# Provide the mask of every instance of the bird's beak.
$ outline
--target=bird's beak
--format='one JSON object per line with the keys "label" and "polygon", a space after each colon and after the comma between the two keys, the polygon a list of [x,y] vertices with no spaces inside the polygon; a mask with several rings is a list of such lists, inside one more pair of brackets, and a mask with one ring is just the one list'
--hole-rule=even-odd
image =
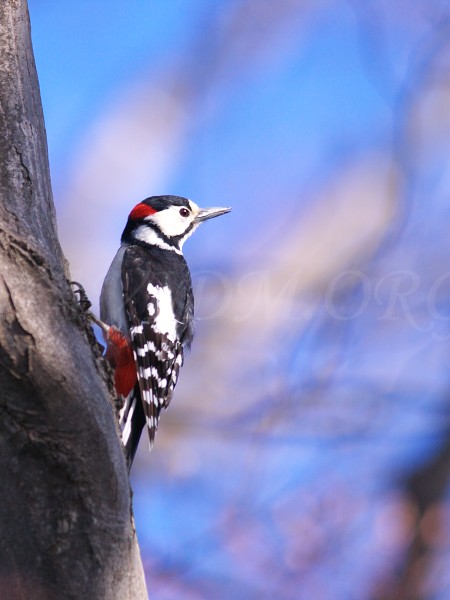
{"label": "bird's beak", "polygon": [[194,222],[199,223],[204,221],[227,213],[231,211],[231,208],[214,207],[212,208],[200,209],[196,217]]}

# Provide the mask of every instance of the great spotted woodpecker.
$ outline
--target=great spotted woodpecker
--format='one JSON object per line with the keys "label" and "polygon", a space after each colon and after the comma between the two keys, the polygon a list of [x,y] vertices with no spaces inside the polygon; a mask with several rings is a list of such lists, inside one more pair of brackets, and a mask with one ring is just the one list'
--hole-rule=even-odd
{"label": "great spotted woodpecker", "polygon": [[182,252],[183,243],[203,221],[230,212],[230,208],[199,208],[193,201],[177,196],[153,196],[139,203],[131,211],[121,238],[121,245],[110,267],[103,284],[100,300],[100,318],[107,344],[106,356],[113,366],[116,392],[125,399],[119,417],[122,439],[130,468],[134,457],[143,427],[147,426],[151,449],[153,445],[162,407],[167,408],[171,400],[185,352],[189,348],[193,338],[194,301],[190,273]]}

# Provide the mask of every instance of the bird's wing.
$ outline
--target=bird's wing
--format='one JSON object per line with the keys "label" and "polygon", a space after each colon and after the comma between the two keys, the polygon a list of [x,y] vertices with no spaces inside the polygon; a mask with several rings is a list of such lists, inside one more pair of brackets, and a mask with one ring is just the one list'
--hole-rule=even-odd
{"label": "bird's wing", "polygon": [[[164,317],[161,313],[168,308],[161,305],[167,299],[166,287],[148,284],[139,263],[139,254],[133,256],[131,251],[129,257],[125,254],[124,261],[133,262],[133,269],[128,263],[122,270],[122,282],[125,310],[128,318],[131,343],[136,367],[139,392],[149,436],[150,449],[153,445],[162,407],[168,408],[178,376],[179,369],[183,361],[183,348],[177,337],[166,330]],[[142,285],[147,285],[146,293],[142,294]],[[148,263],[145,268],[148,277]]]}

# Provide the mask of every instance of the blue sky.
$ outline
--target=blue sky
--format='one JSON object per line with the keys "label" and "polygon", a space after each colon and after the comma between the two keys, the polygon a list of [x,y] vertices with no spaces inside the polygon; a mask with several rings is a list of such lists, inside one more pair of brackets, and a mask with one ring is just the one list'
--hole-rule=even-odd
{"label": "blue sky", "polygon": [[[171,193],[188,196],[201,205],[233,205],[234,214],[203,233],[203,242],[193,238],[186,250],[197,266],[207,254],[207,266],[211,266],[211,256],[222,265],[237,263],[226,247],[229,239],[244,257],[249,247],[268,254],[278,229],[267,228],[268,215],[274,227],[285,228],[310,200],[311,189],[319,189],[331,174],[345,162],[387,143],[391,116],[387,103],[369,77],[361,58],[361,42],[355,23],[355,15],[345,3],[319,11],[306,23],[295,11],[273,28],[261,29],[262,47],[239,56],[241,45],[250,44],[255,34],[249,26],[249,41],[227,42],[226,16],[234,4],[194,2],[187,3],[108,2],[107,19],[103,3],[77,2],[54,3],[30,1],[34,45],[44,107],[55,199],[60,221],[61,240],[76,277],[85,278],[90,295],[98,295],[98,283],[90,287],[91,274],[77,265],[80,242],[88,249],[92,236],[102,234],[86,229],[86,238],[73,239],[73,212],[67,208],[74,181],[78,176],[80,157],[88,157],[93,172],[97,160],[100,169],[103,157],[89,153],[96,122],[126,103],[127,90],[145,84],[152,90],[164,89],[166,82],[184,77],[180,84],[192,86],[183,109],[187,112],[187,128],[182,133],[176,149],[169,151],[170,165],[155,185],[146,175],[144,162],[140,172],[130,173],[130,181],[123,180],[123,191],[114,198],[115,212],[110,214],[105,227],[114,234],[101,242],[106,254],[113,252],[130,207],[148,194]],[[99,191],[86,182],[85,204],[97,203],[110,193],[99,177]],[[205,76],[199,60],[209,53]],[[100,259],[100,269],[106,269],[106,259]]]}
{"label": "blue sky", "polygon": [[[329,162],[333,153],[385,139],[389,116],[385,102],[368,77],[361,60],[359,42],[352,13],[345,7],[319,16],[318,23],[306,32],[300,20],[283,24],[286,35],[277,36],[272,48],[233,73],[234,66],[207,89],[207,95],[199,101],[188,136],[188,148],[172,176],[172,185],[178,189],[187,189],[186,194],[197,197],[217,188],[226,196],[242,195],[246,198],[245,209],[252,212],[261,200],[260,187],[275,193],[279,185],[288,203],[293,186],[299,188]],[[61,173],[68,169],[73,151],[83,132],[123,89],[143,77],[150,79],[179,61],[190,66],[189,49],[195,49],[199,28],[212,9],[201,2],[182,3],[116,2],[108,4],[108,16],[106,20],[102,3],[76,2],[55,3],[31,1],[30,6],[35,51],[45,112],[52,169],[57,186],[57,203],[65,201],[58,194]],[[271,164],[270,172],[261,173],[261,165]]]}

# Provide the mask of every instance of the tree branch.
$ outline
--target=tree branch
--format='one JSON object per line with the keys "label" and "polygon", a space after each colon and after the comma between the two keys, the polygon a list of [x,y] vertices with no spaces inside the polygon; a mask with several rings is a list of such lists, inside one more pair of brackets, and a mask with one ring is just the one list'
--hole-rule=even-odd
{"label": "tree branch", "polygon": [[0,6],[0,196],[0,305],[3,317],[0,323],[0,466],[2,481],[0,488],[0,596],[6,598],[78,598],[138,599],[147,597],[132,519],[130,490],[124,458],[117,435],[112,405],[101,363],[90,347],[84,323],[67,282],[68,269],[57,238],[41,103],[32,49],[26,0],[4,0]]}

